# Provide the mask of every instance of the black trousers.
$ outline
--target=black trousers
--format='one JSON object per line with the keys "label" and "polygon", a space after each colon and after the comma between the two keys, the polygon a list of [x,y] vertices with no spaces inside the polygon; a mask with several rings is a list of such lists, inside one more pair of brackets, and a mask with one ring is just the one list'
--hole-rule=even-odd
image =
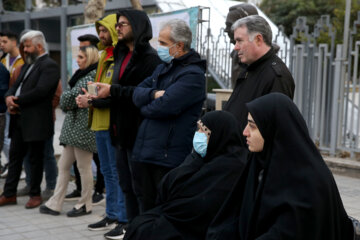
{"label": "black trousers", "polygon": [[136,196],[134,188],[131,164],[131,157],[132,149],[121,148],[120,146],[116,146],[116,152],[117,168],[119,179],[119,184],[123,192],[125,199],[126,212],[129,224],[135,217],[139,215],[140,211],[140,204]]}
{"label": "black trousers", "polygon": [[[94,188],[95,192],[102,194],[103,194],[105,186],[104,182],[104,178],[100,170],[100,163],[99,158],[97,153],[94,153],[93,155],[93,159],[97,167],[96,183],[95,184]],[[80,193],[82,189],[81,186],[81,182],[79,170],[78,171],[76,160],[73,165],[75,176],[75,180],[76,188]]]}
{"label": "black trousers", "polygon": [[45,144],[45,140],[43,141],[34,141],[26,142],[23,140],[22,133],[19,116],[13,116],[12,131],[10,149],[10,154],[8,174],[6,178],[3,195],[6,197],[11,197],[16,195],[17,189],[18,184],[20,176],[22,170],[23,160],[26,154],[29,153],[29,160],[31,173],[30,190],[29,196],[41,196],[41,185],[43,174],[43,157]]}
{"label": "black trousers", "polygon": [[134,161],[131,163],[134,182],[134,187],[137,197],[140,202],[140,213],[144,212],[155,207],[156,205],[156,201],[158,189],[158,186],[161,180],[172,168],[162,166],[153,164],[145,163]]}

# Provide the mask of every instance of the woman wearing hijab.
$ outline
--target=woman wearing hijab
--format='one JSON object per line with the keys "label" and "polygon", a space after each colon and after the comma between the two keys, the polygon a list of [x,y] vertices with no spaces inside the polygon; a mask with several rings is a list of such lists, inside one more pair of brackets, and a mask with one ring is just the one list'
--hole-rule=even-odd
{"label": "woman wearing hijab", "polygon": [[44,205],[40,207],[40,213],[54,215],[59,215],[63,204],[70,176],[70,170],[72,165],[76,160],[80,174],[82,189],[81,196],[77,203],[72,210],[67,213],[67,217],[76,217],[92,213],[92,191],[93,187],[92,162],[93,153],[96,152],[95,135],[88,127],[88,109],[84,108],[78,108],[75,99],[81,89],[86,87],[88,82],[94,80],[99,56],[97,48],[93,46],[81,47],[77,57],[77,62],[79,66],[79,70],[77,70],[69,81],[70,89],[66,91],[61,95],[60,102],[60,107],[66,114],[61,131],[59,140],[61,145],[65,145],[58,163],[58,168],[59,172],[55,189],[54,194]]}
{"label": "woman wearing hijab", "polygon": [[263,240],[270,239],[294,239],[310,240],[315,239],[338,240],[352,240],[354,236],[352,224],[345,211],[334,179],[316,147],[309,136],[306,124],[301,114],[291,99],[281,93],[270,93],[247,104],[248,112],[248,123],[243,132],[252,156],[247,164],[246,169],[227,202],[209,228],[207,239],[239,239],[244,240],[259,239]]}
{"label": "woman wearing hijab", "polygon": [[165,175],[159,186],[157,206],[141,215],[135,218],[129,226],[124,239],[131,240],[154,240],[177,239],[191,240],[194,239],[204,239],[209,224],[221,206],[227,194],[231,189],[234,182],[242,172],[244,164],[240,159],[247,159],[239,157],[247,151],[239,146],[241,141],[238,132],[236,119],[230,113],[221,111],[215,111],[205,114],[198,123],[198,131],[194,134],[193,145],[194,149],[193,153],[189,154],[182,164]]}

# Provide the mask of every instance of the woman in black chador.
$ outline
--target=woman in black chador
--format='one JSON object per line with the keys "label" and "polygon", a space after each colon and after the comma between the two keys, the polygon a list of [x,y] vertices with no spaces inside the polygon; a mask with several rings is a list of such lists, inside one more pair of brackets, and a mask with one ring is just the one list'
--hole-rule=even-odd
{"label": "woman in black chador", "polygon": [[249,112],[247,125],[243,133],[246,138],[251,155],[243,174],[219,213],[212,223],[207,235],[208,240],[222,239],[261,240],[279,239],[294,240],[352,240],[354,236],[352,224],[344,208],[334,179],[316,147],[310,138],[306,124],[301,114],[291,99],[281,93],[271,93],[246,104]]}
{"label": "woman in black chador", "polygon": [[194,150],[185,160],[180,166],[174,169],[164,176],[159,186],[157,207],[154,208],[135,218],[129,226],[124,239],[129,240],[200,240],[205,239],[206,232],[209,224],[219,210],[229,192],[230,192],[234,183],[239,177],[245,165],[241,160],[247,158],[240,155],[246,154],[247,150],[240,147],[240,137],[236,119],[229,112],[215,111],[205,114],[198,123],[199,130],[195,133],[193,142]]}

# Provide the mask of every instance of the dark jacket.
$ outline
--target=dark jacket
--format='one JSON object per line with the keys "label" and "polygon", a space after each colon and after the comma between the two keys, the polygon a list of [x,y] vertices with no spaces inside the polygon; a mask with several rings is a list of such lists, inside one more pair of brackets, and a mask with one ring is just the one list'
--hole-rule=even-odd
{"label": "dark jacket", "polygon": [[157,65],[161,63],[156,51],[150,46],[149,41],[152,37],[152,30],[150,21],[145,12],[137,10],[126,10],[118,12],[118,19],[121,14],[127,18],[131,25],[134,38],[134,49],[131,57],[120,80],[119,78],[120,70],[123,61],[129,50],[127,46],[123,42],[119,41],[114,50],[114,56],[115,64],[112,82],[111,91],[110,126],[110,132],[113,144],[119,145],[126,148],[131,149],[136,139],[137,131],[142,119],[139,110],[134,104],[132,100],[132,95],[135,87],[147,77],[151,75],[155,69]]}
{"label": "dark jacket", "polygon": [[[246,103],[271,92],[279,92],[293,98],[295,86],[293,77],[284,63],[276,54],[276,50],[272,47],[266,54],[243,70],[239,77],[232,94],[225,106],[223,110],[231,112],[238,120],[241,131],[246,127],[248,112],[245,106]],[[246,146],[246,142],[244,137],[242,137],[242,143],[245,148]]]}
{"label": "dark jacket", "polygon": [[6,68],[1,62],[0,64],[0,113],[5,113],[7,109],[4,96],[7,91],[9,87],[9,80],[10,76],[9,72]]}
{"label": "dark jacket", "polygon": [[[133,157],[135,161],[150,163],[167,167],[175,167],[182,163],[185,158],[190,152],[192,148],[192,141],[197,121],[200,115],[202,106],[205,99],[205,79],[206,61],[200,59],[199,54],[192,50],[182,57],[173,59],[169,64],[162,64],[157,67],[153,74],[142,82],[135,90],[133,96],[133,101],[144,117],[139,129],[133,151]],[[165,90],[165,94],[161,98],[153,99],[153,94],[155,90]]]}
{"label": "dark jacket", "polygon": [[[30,72],[24,80],[25,74],[30,66],[28,64],[24,64],[22,68],[19,76],[14,84],[4,96],[14,96],[21,82],[23,82],[20,94],[15,102],[19,105],[20,115],[20,119],[24,141],[41,141],[49,139],[54,133],[54,123],[52,113],[52,100],[60,78],[60,70],[56,62],[49,57],[47,53],[36,60]],[[12,133],[10,126],[10,138]]]}

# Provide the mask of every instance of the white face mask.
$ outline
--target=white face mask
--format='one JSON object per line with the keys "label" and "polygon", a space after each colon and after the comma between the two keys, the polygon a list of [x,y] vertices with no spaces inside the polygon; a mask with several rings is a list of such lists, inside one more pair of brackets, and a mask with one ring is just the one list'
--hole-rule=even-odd
{"label": "white face mask", "polygon": [[207,148],[208,146],[207,141],[207,137],[205,133],[196,131],[193,140],[193,146],[195,151],[203,158],[206,156]]}

